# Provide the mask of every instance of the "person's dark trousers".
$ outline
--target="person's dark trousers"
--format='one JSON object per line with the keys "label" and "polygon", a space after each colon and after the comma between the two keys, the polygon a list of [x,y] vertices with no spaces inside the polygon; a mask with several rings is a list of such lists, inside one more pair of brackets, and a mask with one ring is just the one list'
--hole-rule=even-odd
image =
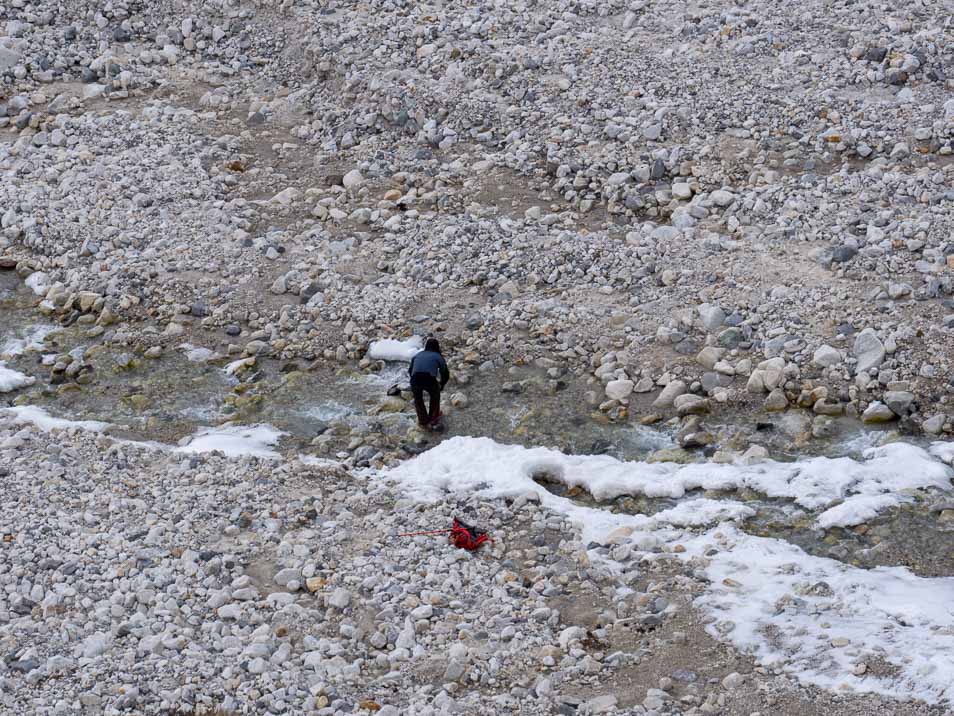
{"label": "person's dark trousers", "polygon": [[[440,414],[440,400],[441,388],[437,380],[428,373],[416,373],[411,378],[410,384],[413,395],[415,408],[419,424],[425,426],[436,420]],[[429,412],[425,405],[423,395],[427,391],[429,398]]]}

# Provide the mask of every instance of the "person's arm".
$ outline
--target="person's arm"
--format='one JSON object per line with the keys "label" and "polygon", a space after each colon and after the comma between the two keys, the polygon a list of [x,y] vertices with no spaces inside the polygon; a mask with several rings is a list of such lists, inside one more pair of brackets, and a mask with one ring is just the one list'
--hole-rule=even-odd
{"label": "person's arm", "polygon": [[439,366],[440,370],[441,381],[440,385],[442,390],[444,388],[449,379],[449,371],[445,360],[441,357]]}
{"label": "person's arm", "polygon": [[409,376],[413,376],[413,371],[414,361],[416,357],[416,354],[411,360],[409,364],[408,373]]}

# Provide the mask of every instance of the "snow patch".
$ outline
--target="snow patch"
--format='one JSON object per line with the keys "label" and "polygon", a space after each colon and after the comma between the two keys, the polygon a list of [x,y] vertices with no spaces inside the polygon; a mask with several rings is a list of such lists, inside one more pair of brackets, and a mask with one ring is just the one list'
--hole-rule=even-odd
{"label": "snow patch", "polygon": [[249,357],[236,360],[230,363],[223,368],[224,373],[229,376],[235,376],[235,374],[244,368],[255,364],[255,357]]}
{"label": "snow patch", "polygon": [[[600,502],[626,495],[638,495],[679,499],[692,490],[736,490],[747,488],[774,498],[793,499],[798,505],[812,510],[831,506],[855,495],[876,496],[932,487],[949,490],[952,471],[923,449],[904,443],[892,443],[865,451],[863,459],[817,457],[793,463],[766,461],[752,465],[699,463],[692,464],[625,462],[608,455],[589,456],[567,455],[555,450],[498,444],[487,438],[454,437],[390,473],[400,478],[407,473],[418,474],[417,490],[429,498],[443,490],[489,490],[494,494],[510,496],[524,489],[534,489],[532,478],[535,473],[544,474],[570,487],[582,487]],[[864,505],[871,509],[878,501],[868,500]]]}
{"label": "snow patch", "polygon": [[375,341],[371,343],[367,354],[370,359],[376,360],[410,362],[413,357],[423,349],[423,339],[419,336],[413,336],[405,340],[385,339]]}
{"label": "snow patch", "polygon": [[182,453],[204,453],[218,451],[229,457],[250,456],[269,458],[277,458],[281,456],[273,448],[285,433],[267,424],[248,426],[226,424],[218,427],[201,429],[194,435],[185,439],[175,451]]}
{"label": "snow patch", "polygon": [[0,361],[0,393],[5,393],[9,392],[33,385],[35,382],[35,378],[6,367],[4,362]]}
{"label": "snow patch", "polygon": [[50,278],[48,274],[44,272],[39,271],[31,274],[26,278],[25,283],[35,294],[42,297],[46,295],[50,285]]}
{"label": "snow patch", "polygon": [[43,350],[45,346],[43,342],[46,336],[58,330],[57,326],[47,325],[37,325],[28,328],[22,337],[9,339],[0,346],[0,357],[7,358],[15,357],[28,352]]}
{"label": "snow patch", "polygon": [[950,465],[954,464],[954,442],[946,442],[940,441],[932,443],[929,449],[930,454]]}
{"label": "snow patch", "polygon": [[655,513],[653,519],[677,526],[702,526],[715,524],[725,521],[733,521],[742,520],[755,516],[756,510],[736,501],[727,501],[702,498],[682,502],[672,508]]}
{"label": "snow patch", "polygon": [[821,529],[828,529],[834,527],[848,527],[857,525],[870,521],[882,512],[905,502],[913,501],[913,498],[907,496],[891,494],[884,495],[853,495],[840,504],[828,509],[818,516],[816,523]]}
{"label": "snow patch", "polygon": [[91,420],[77,421],[53,417],[43,409],[36,406],[15,406],[5,409],[6,414],[12,415],[14,424],[31,424],[43,431],[74,429],[100,433],[110,427],[109,423]]}
{"label": "snow patch", "polygon": [[[711,587],[695,602],[717,619],[707,628],[714,637],[727,640],[740,649],[755,656],[761,665],[780,667],[805,682],[836,691],[852,690],[877,693],[902,699],[919,698],[931,703],[954,703],[954,661],[949,657],[954,647],[954,578],[921,578],[904,568],[859,569],[834,560],[807,555],[799,548],[781,540],[749,536],[728,522],[687,544],[686,556],[712,554],[706,571]],[[896,667],[881,675],[854,676],[855,665],[880,659]]]}

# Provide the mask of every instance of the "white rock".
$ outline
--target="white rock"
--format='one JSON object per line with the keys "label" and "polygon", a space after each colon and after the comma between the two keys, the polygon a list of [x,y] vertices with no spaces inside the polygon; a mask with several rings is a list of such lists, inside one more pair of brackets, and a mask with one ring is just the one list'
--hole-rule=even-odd
{"label": "white rock", "polygon": [[350,189],[359,186],[363,183],[364,179],[360,171],[355,168],[344,175],[342,182],[346,189]]}
{"label": "white rock", "polygon": [[340,587],[335,589],[331,596],[327,598],[329,605],[341,610],[345,609],[351,602],[351,593],[346,589]]}
{"label": "white rock", "polygon": [[607,397],[614,400],[623,400],[629,397],[632,393],[635,385],[633,381],[623,379],[611,381],[606,385],[605,392]]}
{"label": "white rock", "polygon": [[838,350],[828,345],[822,345],[815,350],[812,363],[816,366],[822,368],[828,368],[843,362],[843,357]]}

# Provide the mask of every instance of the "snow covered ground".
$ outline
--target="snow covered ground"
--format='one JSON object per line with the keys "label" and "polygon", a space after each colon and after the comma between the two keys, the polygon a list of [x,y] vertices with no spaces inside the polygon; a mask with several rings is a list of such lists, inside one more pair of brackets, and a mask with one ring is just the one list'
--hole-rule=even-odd
{"label": "snow covered ground", "polygon": [[0,361],[0,393],[7,393],[25,387],[35,384],[35,379],[20,372],[7,367],[4,362]]}
{"label": "snow covered ground", "polygon": [[[954,705],[954,662],[949,657],[954,644],[954,578],[921,578],[902,568],[859,569],[832,559],[815,557],[782,540],[747,535],[731,522],[753,515],[753,509],[733,500],[694,499],[652,516],[618,514],[583,506],[538,488],[534,475],[587,489],[598,500],[637,494],[678,498],[695,489],[753,489],[771,497],[789,498],[808,510],[827,508],[818,518],[819,527],[860,522],[924,489],[950,490],[952,470],[935,456],[950,455],[948,443],[939,443],[929,452],[910,444],[894,443],[865,451],[863,460],[812,458],[792,463],[765,462],[754,465],[685,465],[621,462],[608,456],[569,456],[550,449],[503,445],[482,437],[452,439],[382,475],[382,479],[404,490],[411,498],[427,503],[439,501],[449,493],[473,491],[482,496],[520,498],[535,492],[543,504],[580,524],[586,542],[628,544],[653,560],[652,546],[699,563],[709,579],[709,587],[697,603],[713,617],[709,633],[756,657],[762,664],[780,667],[808,683],[835,690],[852,690]],[[701,535],[676,529],[686,525],[712,527]],[[872,674],[867,667],[876,661],[891,665]]]}

